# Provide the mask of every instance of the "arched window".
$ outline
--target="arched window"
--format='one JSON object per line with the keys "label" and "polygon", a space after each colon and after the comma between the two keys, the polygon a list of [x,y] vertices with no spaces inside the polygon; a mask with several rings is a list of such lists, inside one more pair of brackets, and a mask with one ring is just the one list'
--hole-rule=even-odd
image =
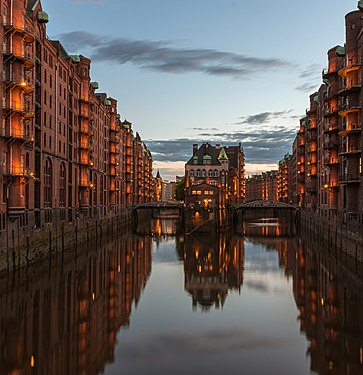
{"label": "arched window", "polygon": [[60,166],[59,179],[59,206],[61,207],[65,207],[66,205],[66,171],[64,163],[63,162]]}
{"label": "arched window", "polygon": [[189,176],[192,177],[194,176],[194,172],[192,169],[189,173]]}
{"label": "arched window", "polygon": [[213,177],[213,170],[209,170],[208,172],[208,176],[211,177]]}
{"label": "arched window", "polygon": [[215,169],[214,173],[214,177],[218,177],[219,174],[217,169],[216,171]]}
{"label": "arched window", "polygon": [[207,173],[206,170],[203,170],[202,173],[202,177],[206,177]]}
{"label": "arched window", "polygon": [[44,171],[44,207],[52,207],[52,167],[51,162],[49,158],[47,158],[45,162]]}
{"label": "arched window", "polygon": [[199,170],[197,170],[197,177],[200,177],[201,175],[201,171]]}

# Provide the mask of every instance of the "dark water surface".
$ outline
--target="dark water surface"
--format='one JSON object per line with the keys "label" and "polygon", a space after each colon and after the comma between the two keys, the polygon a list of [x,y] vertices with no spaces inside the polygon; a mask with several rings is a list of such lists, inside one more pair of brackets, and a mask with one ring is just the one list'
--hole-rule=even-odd
{"label": "dark water surface", "polygon": [[176,229],[174,221],[157,221],[147,223],[134,234],[124,235],[109,242],[105,238],[99,244],[61,256],[0,280],[0,374],[59,374],[63,375],[84,374],[277,374],[281,375],[318,374],[363,374],[363,280],[361,267],[334,250],[322,251],[319,243],[303,240],[295,235],[294,229],[266,220],[245,225],[235,232],[190,237],[174,236]]}

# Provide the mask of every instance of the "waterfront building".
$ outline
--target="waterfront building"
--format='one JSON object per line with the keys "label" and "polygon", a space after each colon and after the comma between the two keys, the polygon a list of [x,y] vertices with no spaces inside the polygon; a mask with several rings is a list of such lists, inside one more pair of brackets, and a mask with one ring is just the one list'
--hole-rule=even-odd
{"label": "waterfront building", "polygon": [[72,221],[82,217],[102,217],[111,212],[117,212],[127,205],[151,201],[153,191],[152,156],[138,134],[134,135],[131,125],[126,119],[123,123],[117,105],[117,100],[99,92],[99,84],[91,80],[91,60],[83,56],[68,54],[59,41],[48,40],[46,33],[47,13],[43,11],[40,1],[7,0],[2,2],[1,13],[3,21],[0,31],[0,38],[3,46],[1,63],[3,96],[2,101],[0,139],[1,168],[0,183],[0,231],[16,232],[28,228],[40,228],[47,224],[57,225],[64,221]]}
{"label": "waterfront building", "polygon": [[228,205],[233,205],[244,202],[245,196],[244,173],[244,153],[240,143],[238,146],[221,147],[218,143],[214,146],[208,143],[203,143],[199,148],[197,143],[193,145],[193,155],[189,161],[185,164],[185,182],[186,180],[185,202],[187,206],[191,204],[207,208],[218,206],[224,208]]}
{"label": "waterfront building", "polygon": [[162,179],[160,175],[160,172],[159,169],[155,178],[155,199],[156,201],[160,201],[162,196]]}
{"label": "waterfront building", "polygon": [[346,15],[346,42],[344,46],[338,45],[328,50],[328,68],[322,71],[323,83],[317,92],[310,95],[310,105],[306,112],[306,116],[300,120],[300,128],[297,134],[293,151],[293,159],[297,159],[297,166],[296,189],[294,178],[292,182],[292,190],[299,196],[299,205],[307,211],[328,219],[331,223],[346,224],[356,232],[362,228],[363,218],[362,152],[362,126],[361,109],[362,105],[361,88],[362,79],[361,66],[361,51],[363,44],[361,37],[361,32],[363,28],[362,17],[362,10],[357,10]]}
{"label": "waterfront building", "polygon": [[253,175],[249,177],[245,180],[246,192],[246,202],[257,200],[267,200],[278,201],[278,170],[272,170],[257,175]]}
{"label": "waterfront building", "polygon": [[292,202],[291,178],[291,154],[286,154],[284,158],[279,163],[278,167],[277,188],[277,200],[286,203]]}

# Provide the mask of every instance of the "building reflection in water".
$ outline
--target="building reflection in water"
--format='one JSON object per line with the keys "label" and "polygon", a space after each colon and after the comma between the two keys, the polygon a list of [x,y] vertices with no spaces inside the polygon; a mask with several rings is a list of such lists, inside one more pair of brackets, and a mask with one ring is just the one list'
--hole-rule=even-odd
{"label": "building reflection in water", "polygon": [[[133,306],[138,304],[151,272],[153,242],[157,242],[178,232],[176,224],[155,221],[144,225],[150,229],[142,236],[126,235],[108,244],[80,251],[58,267],[53,266],[49,269],[47,262],[0,280],[0,375],[44,374],[95,375],[103,372],[107,364],[115,361],[116,336],[121,327],[129,325]],[[264,246],[267,251],[277,251],[280,266],[287,278],[292,278],[292,289],[297,307],[300,330],[307,337],[311,371],[318,374],[354,375],[363,374],[363,266],[350,261],[329,249],[325,251],[320,244],[313,241],[305,241],[290,235],[286,227],[274,228],[269,221],[266,230],[252,225],[252,232],[228,233],[200,237],[186,236],[175,236],[176,247],[180,261],[184,266],[184,288],[191,295],[193,308],[208,311],[222,306],[231,290],[240,291],[243,285],[245,247],[248,242]]]}
{"label": "building reflection in water", "polygon": [[294,294],[299,313],[301,331],[305,333],[309,343],[308,352],[311,358],[311,370],[321,374],[353,375],[363,374],[363,264],[358,265],[354,262],[352,266],[349,259],[331,254],[327,251],[323,253],[321,244],[317,245],[310,245],[299,241],[296,250],[296,262],[294,276]]}
{"label": "building reflection in water", "polygon": [[0,280],[0,374],[69,374],[90,375],[102,372],[106,363],[113,362],[116,342],[116,335],[121,326],[128,326],[133,303],[137,304],[151,272],[152,252],[152,239],[148,238],[127,236],[120,241],[78,254],[76,260],[59,267],[52,267],[51,272],[37,268],[25,273]]}
{"label": "building reflection in water", "polygon": [[228,289],[235,289],[240,291],[243,281],[244,251],[244,243],[243,239],[236,236],[228,236],[224,234],[219,236],[215,235],[197,237],[189,236],[182,242],[184,253],[185,290],[192,295],[193,308],[197,309],[198,304],[202,310],[208,310],[212,307],[218,308],[223,305],[228,293]]}
{"label": "building reflection in water", "polygon": [[139,235],[152,236],[156,239],[160,239],[169,237],[173,237],[182,233],[182,228],[180,220],[176,219],[153,219],[149,220],[144,220],[137,223],[136,233]]}

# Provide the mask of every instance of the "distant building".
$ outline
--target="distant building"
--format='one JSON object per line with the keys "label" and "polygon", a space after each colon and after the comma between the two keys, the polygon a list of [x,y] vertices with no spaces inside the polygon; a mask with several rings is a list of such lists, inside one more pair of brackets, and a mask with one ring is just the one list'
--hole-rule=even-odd
{"label": "distant building", "polygon": [[187,206],[191,205],[205,207],[213,207],[217,206],[223,208],[229,205],[237,204],[243,202],[245,197],[244,168],[244,154],[241,145],[237,146],[222,147],[217,143],[215,147],[208,143],[203,143],[198,149],[198,144],[193,144],[193,155],[185,166],[185,176],[186,186],[185,201]]}
{"label": "distant building", "polygon": [[293,192],[292,194],[291,181],[291,160],[292,158],[290,154],[286,154],[284,158],[279,163],[278,175],[277,182],[277,200],[286,203],[292,203],[293,197],[292,199]]}
{"label": "distant building", "polygon": [[155,198],[156,201],[160,201],[162,198],[162,181],[159,170],[158,170],[157,174],[155,178]]}
{"label": "distant building", "polygon": [[277,201],[277,186],[278,170],[272,170],[256,175],[251,176],[246,179],[246,202],[257,200],[268,200]]}
{"label": "distant building", "polygon": [[176,198],[176,183],[165,180],[165,181],[162,182],[162,191],[161,200],[164,201],[174,201]]}

